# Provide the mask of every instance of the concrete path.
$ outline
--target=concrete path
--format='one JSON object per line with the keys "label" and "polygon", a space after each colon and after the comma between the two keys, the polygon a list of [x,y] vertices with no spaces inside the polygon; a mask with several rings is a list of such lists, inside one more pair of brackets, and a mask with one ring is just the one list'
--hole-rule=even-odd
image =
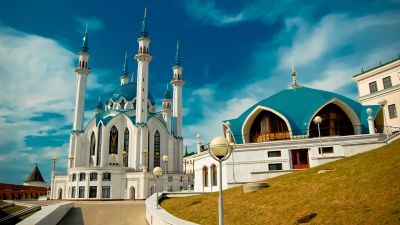
{"label": "concrete path", "polygon": [[60,222],[59,225],[99,225],[103,224],[110,225],[148,225],[145,218],[145,206],[144,201],[140,201],[77,201],[74,206],[64,217]]}

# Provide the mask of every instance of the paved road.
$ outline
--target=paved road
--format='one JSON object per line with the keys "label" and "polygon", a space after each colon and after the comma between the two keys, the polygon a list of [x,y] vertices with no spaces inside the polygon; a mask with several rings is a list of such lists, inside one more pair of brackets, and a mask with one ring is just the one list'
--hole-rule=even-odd
{"label": "paved road", "polygon": [[99,225],[103,224],[110,225],[148,225],[145,218],[145,208],[144,201],[84,201],[75,202],[74,206],[65,216],[60,222],[59,225],[79,225],[83,224],[88,225]]}

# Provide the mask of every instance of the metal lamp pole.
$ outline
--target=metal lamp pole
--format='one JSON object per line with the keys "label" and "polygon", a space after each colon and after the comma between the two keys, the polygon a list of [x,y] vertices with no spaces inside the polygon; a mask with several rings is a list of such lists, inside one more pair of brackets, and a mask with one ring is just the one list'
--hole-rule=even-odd
{"label": "metal lamp pole", "polygon": [[159,177],[162,176],[163,171],[161,167],[155,167],[153,170],[153,175],[155,178],[155,185],[154,185],[156,193],[156,208],[159,208],[158,201],[158,197],[157,182]]}
{"label": "metal lamp pole", "polygon": [[323,120],[322,119],[320,116],[316,116],[313,121],[316,125],[317,123],[319,138],[319,148],[321,152],[321,156],[323,157],[322,143],[321,139],[320,126],[320,122],[321,124]]}
{"label": "metal lamp pole", "polygon": [[232,153],[233,149],[234,149],[234,145],[228,141],[225,137],[217,137],[213,139],[209,145],[209,153],[212,157],[213,158],[219,162],[219,225],[224,225],[224,212],[223,205],[222,186],[222,161],[224,161],[228,159]]}
{"label": "metal lamp pole", "polygon": [[[165,174],[168,174],[168,168],[167,170],[168,166],[167,168],[168,164],[167,163],[169,159],[168,155],[164,155],[162,158],[163,162],[164,162],[164,166]],[[166,176],[165,175],[164,190],[164,191],[168,191],[166,189],[167,186],[166,185],[168,177]]]}

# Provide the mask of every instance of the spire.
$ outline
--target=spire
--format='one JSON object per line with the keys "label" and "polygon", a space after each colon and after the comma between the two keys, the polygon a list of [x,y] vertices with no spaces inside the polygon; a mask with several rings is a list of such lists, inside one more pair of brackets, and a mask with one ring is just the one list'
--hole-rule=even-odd
{"label": "spire", "polygon": [[127,60],[127,51],[125,54],[125,58],[122,74],[122,76],[128,76]]}
{"label": "spire", "polygon": [[131,77],[131,78],[130,82],[134,82],[134,72],[132,72]]}
{"label": "spire", "polygon": [[292,61],[292,74],[291,72],[292,78],[292,82],[291,86],[292,88],[296,88],[299,87],[299,86],[296,79],[297,74],[296,72],[294,63]]}
{"label": "spire", "polygon": [[81,52],[84,53],[88,53],[89,48],[88,47],[88,24],[86,24],[85,34],[83,38],[83,42],[81,48]]}
{"label": "spire", "polygon": [[181,66],[181,63],[179,51],[179,39],[177,42],[176,52],[175,59],[175,66]]}
{"label": "spire", "polygon": [[41,174],[37,165],[37,163],[35,163],[35,166],[31,172],[25,180],[25,182],[33,182],[35,181],[40,182],[44,182],[44,180]]}
{"label": "spire", "polygon": [[147,30],[147,24],[146,20],[147,14],[147,6],[144,10],[144,16],[141,29],[140,34],[140,38],[148,38],[149,36],[149,34]]}
{"label": "spire", "polygon": [[162,99],[164,100],[167,99],[171,99],[171,95],[169,89],[168,83],[167,82],[167,86]]}

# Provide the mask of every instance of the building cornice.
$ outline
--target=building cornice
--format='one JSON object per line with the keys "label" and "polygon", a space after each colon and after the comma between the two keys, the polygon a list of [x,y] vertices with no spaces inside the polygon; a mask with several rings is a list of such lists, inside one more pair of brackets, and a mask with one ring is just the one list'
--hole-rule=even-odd
{"label": "building cornice", "polygon": [[[400,90],[400,84],[393,86],[392,87],[377,91],[378,92],[373,93],[358,97],[358,98],[361,103],[371,99],[373,99],[390,94],[394,92],[396,92]],[[376,104],[378,104],[377,102]]]}
{"label": "building cornice", "polygon": [[384,64],[381,66],[376,67],[369,70],[370,71],[363,72],[359,74],[353,76],[353,80],[358,81],[368,78],[377,74],[380,74],[388,70],[392,69],[396,67],[400,67],[400,60],[398,59],[396,59],[386,64]]}

